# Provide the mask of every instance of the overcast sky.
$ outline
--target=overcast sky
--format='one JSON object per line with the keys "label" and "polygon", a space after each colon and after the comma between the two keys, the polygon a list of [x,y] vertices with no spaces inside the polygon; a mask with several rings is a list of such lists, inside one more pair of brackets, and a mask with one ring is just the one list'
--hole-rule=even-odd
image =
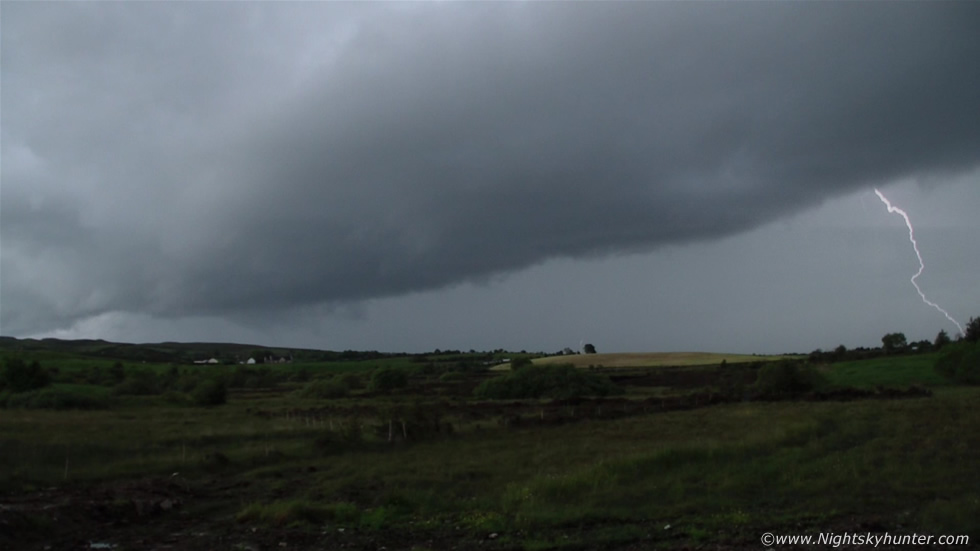
{"label": "overcast sky", "polygon": [[910,215],[926,266],[919,286],[961,324],[980,313],[980,3],[695,2],[557,3],[2,2],[0,232],[0,334],[149,342],[168,340],[232,341],[281,346],[398,351],[505,348],[550,351],[590,341],[602,352],[694,350],[763,353],[878,345],[885,332],[901,331],[915,341],[958,328],[919,298],[909,279],[919,269],[903,220],[874,196],[875,186]]}

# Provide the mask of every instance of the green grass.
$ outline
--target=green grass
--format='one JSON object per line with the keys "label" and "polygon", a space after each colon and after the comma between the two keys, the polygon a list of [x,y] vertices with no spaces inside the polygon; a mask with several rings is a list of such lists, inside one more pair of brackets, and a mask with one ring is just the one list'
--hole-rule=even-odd
{"label": "green grass", "polygon": [[[0,414],[0,490],[36,487],[67,481],[84,482],[134,476],[169,474],[174,471],[191,472],[208,469],[208,456],[220,453],[230,458],[235,468],[260,463],[272,454],[306,452],[317,430],[300,420],[268,419],[247,414],[241,404],[209,408],[176,406],[157,399],[140,397],[123,400],[121,405],[109,411],[60,411],[7,409]],[[67,477],[65,473],[66,458],[69,464]]]}
{"label": "green grass", "polygon": [[[884,402],[736,404],[693,412],[677,412],[642,418],[491,435],[482,438],[417,445],[395,454],[353,454],[332,458],[311,481],[315,495],[345,497],[367,507],[396,496],[420,516],[461,514],[465,517],[503,518],[504,528],[538,531],[584,522],[664,522],[712,533],[741,524],[754,528],[776,519],[798,522],[816,515],[829,518],[868,511],[884,514],[912,511],[914,521],[930,527],[942,516],[933,510],[951,500],[980,514],[975,502],[980,486],[972,467],[980,460],[980,417],[972,414],[977,391],[956,389],[930,399]],[[961,513],[962,529],[978,528]]]}
{"label": "green grass", "polygon": [[832,364],[826,373],[831,382],[838,385],[867,388],[879,385],[893,387],[906,387],[912,385],[920,385],[934,387],[946,386],[952,384],[949,380],[934,370],[934,365],[939,355],[938,353],[912,355],[888,356],[867,360],[851,361]]}

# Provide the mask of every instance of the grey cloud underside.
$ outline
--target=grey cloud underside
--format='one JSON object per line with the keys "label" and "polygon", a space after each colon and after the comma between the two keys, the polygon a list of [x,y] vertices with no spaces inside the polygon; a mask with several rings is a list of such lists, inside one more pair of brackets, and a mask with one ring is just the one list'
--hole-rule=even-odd
{"label": "grey cloud underside", "polygon": [[[813,206],[833,196],[895,179],[959,173],[980,166],[980,3],[804,4],[741,3],[495,4],[377,4],[361,10],[335,4],[265,5],[96,5],[68,10],[22,6],[4,10],[4,135],[3,238],[5,251],[59,248],[81,251],[61,263],[77,277],[44,317],[27,313],[46,301],[16,258],[4,258],[3,328],[32,329],[113,309],[167,316],[231,313],[390,296],[491,277],[553,258],[617,254],[733,234]],[[69,48],[7,31],[23,22],[58,27],[77,38]],[[326,61],[292,73],[312,40],[318,25],[337,40]],[[12,143],[31,148],[47,169],[23,175],[7,169]],[[47,181],[46,204],[31,204],[32,177]],[[82,13],[113,31],[86,38]],[[81,174],[90,182],[84,193],[59,193]]]}

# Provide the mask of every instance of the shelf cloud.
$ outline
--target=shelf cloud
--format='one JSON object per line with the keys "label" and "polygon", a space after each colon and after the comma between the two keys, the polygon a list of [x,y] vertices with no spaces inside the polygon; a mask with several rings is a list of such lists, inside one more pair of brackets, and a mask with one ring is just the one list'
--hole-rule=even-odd
{"label": "shelf cloud", "polygon": [[10,3],[2,8],[2,262],[2,333],[18,335],[54,330],[110,311],[163,317],[244,316],[310,305],[347,304],[485,280],[558,258],[594,258],[713,239],[744,232],[855,190],[899,179],[931,180],[980,167],[980,4],[976,3],[641,3],[340,3]]}

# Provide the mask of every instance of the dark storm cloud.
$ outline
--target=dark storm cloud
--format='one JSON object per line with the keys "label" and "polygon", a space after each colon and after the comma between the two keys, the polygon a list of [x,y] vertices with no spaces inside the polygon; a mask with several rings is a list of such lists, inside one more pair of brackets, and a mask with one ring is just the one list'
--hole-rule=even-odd
{"label": "dark storm cloud", "polygon": [[44,330],[104,311],[130,311],[162,316],[237,314],[395,295],[491,277],[553,258],[616,254],[738,233],[857,188],[901,178],[958,173],[980,165],[980,36],[980,3],[867,3],[367,4],[24,4],[3,5],[2,321],[5,334]]}

